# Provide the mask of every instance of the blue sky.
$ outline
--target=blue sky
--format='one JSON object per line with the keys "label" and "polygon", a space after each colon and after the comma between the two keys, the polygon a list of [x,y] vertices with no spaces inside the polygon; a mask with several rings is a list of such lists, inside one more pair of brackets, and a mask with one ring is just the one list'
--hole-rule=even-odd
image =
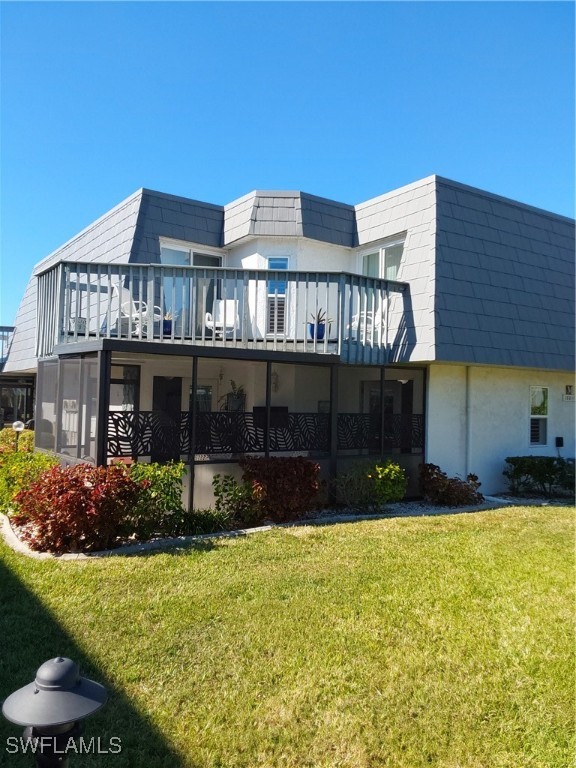
{"label": "blue sky", "polygon": [[174,2],[5,2],[0,2],[1,22],[1,286],[0,324],[11,324],[34,264],[138,188],[145,187],[222,205],[254,189],[296,189],[354,204],[435,173],[568,216],[574,216],[574,5],[569,2]]}

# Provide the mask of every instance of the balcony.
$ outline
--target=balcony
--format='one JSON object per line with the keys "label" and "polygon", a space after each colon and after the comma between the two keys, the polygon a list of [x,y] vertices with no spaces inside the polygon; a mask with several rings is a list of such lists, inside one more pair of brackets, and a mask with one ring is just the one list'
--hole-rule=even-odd
{"label": "balcony", "polygon": [[5,364],[15,328],[12,326],[0,326],[0,372],[2,371]]}
{"label": "balcony", "polygon": [[[389,361],[390,348],[400,329],[406,328],[405,307],[409,305],[407,284],[340,272],[313,272],[191,267],[160,265],[60,262],[38,275],[38,325],[36,353],[38,357],[51,357],[56,347],[106,339],[219,348],[223,350],[239,349],[338,356],[344,363],[382,365]],[[312,322],[317,317],[324,318],[324,325]]]}

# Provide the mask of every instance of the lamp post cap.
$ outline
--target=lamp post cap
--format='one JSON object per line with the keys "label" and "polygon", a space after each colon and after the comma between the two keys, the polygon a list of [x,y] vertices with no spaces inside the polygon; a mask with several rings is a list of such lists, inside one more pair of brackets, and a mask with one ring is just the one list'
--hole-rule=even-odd
{"label": "lamp post cap", "polygon": [[42,727],[56,726],[79,721],[99,710],[107,701],[107,691],[101,684],[80,676],[78,665],[70,659],[63,657],[57,657],[45,662],[37,671],[35,681],[12,693],[3,704],[2,711],[7,720],[19,725]]}
{"label": "lamp post cap", "polygon": [[15,421],[12,423],[12,427],[14,431],[19,432],[23,431],[25,428],[25,424],[21,421]]}

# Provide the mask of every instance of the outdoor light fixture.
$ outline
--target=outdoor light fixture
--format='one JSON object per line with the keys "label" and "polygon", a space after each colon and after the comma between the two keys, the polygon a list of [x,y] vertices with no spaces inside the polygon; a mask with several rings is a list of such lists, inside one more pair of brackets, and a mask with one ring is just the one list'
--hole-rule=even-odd
{"label": "outdoor light fixture", "polygon": [[23,742],[30,745],[30,751],[35,754],[37,766],[44,768],[63,768],[68,765],[67,755],[72,741],[82,732],[81,721],[101,708],[107,700],[107,689],[97,682],[81,677],[78,665],[69,658],[58,657],[45,662],[37,671],[35,681],[12,693],[5,701],[2,708],[3,716],[11,722],[25,727]]}
{"label": "outdoor light fixture", "polygon": [[18,445],[20,433],[25,429],[25,424],[21,421],[17,421],[13,422],[12,427],[16,434],[16,450],[18,450]]}
{"label": "outdoor light fixture", "polygon": [[409,380],[407,379],[398,379],[399,383],[403,385],[407,384]]}

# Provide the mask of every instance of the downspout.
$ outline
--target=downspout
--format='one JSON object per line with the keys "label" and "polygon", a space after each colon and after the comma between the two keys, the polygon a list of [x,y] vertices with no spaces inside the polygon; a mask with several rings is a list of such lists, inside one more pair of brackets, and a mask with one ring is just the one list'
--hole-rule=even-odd
{"label": "downspout", "polygon": [[465,478],[470,474],[471,456],[472,445],[471,444],[471,391],[471,366],[466,366],[465,400]]}

